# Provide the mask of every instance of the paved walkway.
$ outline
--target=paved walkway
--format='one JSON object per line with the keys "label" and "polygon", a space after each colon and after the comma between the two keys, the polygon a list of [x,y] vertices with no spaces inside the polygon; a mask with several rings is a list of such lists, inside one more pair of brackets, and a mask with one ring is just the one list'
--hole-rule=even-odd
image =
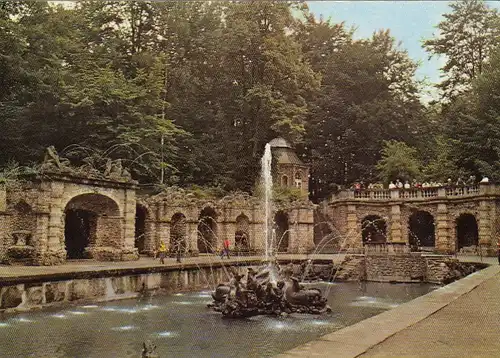
{"label": "paved walkway", "polygon": [[[399,332],[380,343],[369,349],[362,357],[413,356],[438,357],[500,357],[500,274],[498,273],[471,291],[463,295],[432,315],[410,327]],[[497,266],[495,271],[500,271]]]}
{"label": "paved walkway", "polygon": [[[220,259],[218,255],[202,255],[197,257],[183,258],[181,264],[177,263],[175,258],[166,258],[164,265],[160,264],[158,259],[155,260],[149,257],[142,257],[137,261],[115,262],[104,262],[89,260],[73,260],[61,265],[53,266],[12,266],[0,265],[0,281],[12,278],[16,278],[40,276],[46,276],[71,273],[77,273],[107,271],[135,270],[148,269],[160,269],[163,267],[180,268],[187,266],[199,265],[222,264],[229,265],[237,263],[262,261],[263,256],[243,256]],[[295,254],[282,254],[277,257],[284,260],[325,259],[340,263],[343,259],[345,255],[341,254],[319,254],[315,255]]]}
{"label": "paved walkway", "polygon": [[[462,279],[402,305],[396,308],[327,335],[280,355],[282,357],[366,357],[370,356],[385,357],[392,356],[405,357],[500,357],[500,266],[495,258],[487,258],[483,261],[496,264]],[[466,261],[480,261],[476,259],[460,258]]]}

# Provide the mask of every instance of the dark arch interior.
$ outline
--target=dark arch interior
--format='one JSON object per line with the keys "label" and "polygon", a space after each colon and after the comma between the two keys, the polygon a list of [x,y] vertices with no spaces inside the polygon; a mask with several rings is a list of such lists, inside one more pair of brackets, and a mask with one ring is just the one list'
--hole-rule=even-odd
{"label": "dark arch interior", "polygon": [[277,248],[278,252],[287,252],[289,244],[289,231],[288,215],[282,211],[278,211],[275,215],[274,221],[276,226],[275,229],[276,230],[275,235],[276,240],[275,244]]}
{"label": "dark arch interior", "polygon": [[409,221],[409,230],[408,237],[410,246],[415,250],[419,247],[435,247],[435,232],[434,219],[432,215],[428,212],[424,211],[417,211],[410,216]]}
{"label": "dark arch interior", "polygon": [[170,229],[170,252],[178,252],[179,249],[181,253],[186,251],[186,218],[184,214],[180,213],[177,213],[172,216],[171,220]]}
{"label": "dark arch interior", "polygon": [[198,230],[198,249],[200,253],[212,253],[216,251],[217,224],[216,219],[216,213],[214,209],[209,207],[206,207],[201,211],[199,219]]}
{"label": "dark arch interior", "polygon": [[66,211],[65,222],[65,242],[68,259],[81,259],[86,258],[85,250],[90,244],[92,235],[95,233],[97,221],[97,214],[88,210],[78,209],[70,209]]}
{"label": "dark arch interior", "polygon": [[384,219],[379,216],[375,215],[370,215],[365,217],[362,221],[362,238],[363,244],[368,243],[366,242],[373,243],[386,243],[386,223]]}
{"label": "dark arch interior", "polygon": [[140,205],[136,205],[135,229],[135,246],[141,254],[145,249],[146,230],[146,226],[147,210],[144,206]]}
{"label": "dark arch interior", "polygon": [[[98,221],[107,219],[109,217],[114,217],[119,216],[119,210],[117,204],[111,199],[103,195],[95,194],[83,194],[71,199],[66,206],[65,211],[65,225],[64,229],[65,241],[65,246],[68,259],[79,259],[88,258],[86,248],[93,244],[97,240]],[[121,237],[120,232],[120,228],[117,228],[117,237]]]}
{"label": "dark arch interior", "polygon": [[474,215],[470,214],[463,214],[458,217],[456,221],[457,243],[457,249],[459,250],[464,247],[474,246],[478,246],[478,228],[476,219]]}
{"label": "dark arch interior", "polygon": [[249,236],[249,230],[250,222],[247,216],[242,214],[237,217],[236,221],[235,242],[235,251],[247,251],[250,249]]}

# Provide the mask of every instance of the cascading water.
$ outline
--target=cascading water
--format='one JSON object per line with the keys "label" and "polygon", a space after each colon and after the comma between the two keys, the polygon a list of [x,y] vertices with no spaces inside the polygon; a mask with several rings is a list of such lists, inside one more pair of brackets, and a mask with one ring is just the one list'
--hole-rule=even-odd
{"label": "cascading water", "polygon": [[264,191],[265,222],[264,232],[265,238],[265,260],[268,261],[270,256],[272,256],[273,252],[272,224],[271,222],[272,218],[272,179],[271,168],[272,160],[271,147],[269,143],[266,143],[264,154],[261,160],[261,185]]}

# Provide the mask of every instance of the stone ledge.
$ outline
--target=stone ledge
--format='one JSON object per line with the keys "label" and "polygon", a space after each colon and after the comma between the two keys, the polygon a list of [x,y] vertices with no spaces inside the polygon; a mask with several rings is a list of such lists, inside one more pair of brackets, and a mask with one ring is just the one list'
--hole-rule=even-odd
{"label": "stone ledge", "polygon": [[423,320],[475,288],[482,283],[490,279],[500,272],[500,266],[494,265],[470,275],[464,278],[390,310],[334,332],[321,337],[277,356],[282,358],[289,357],[357,357],[388,338],[401,331]]}

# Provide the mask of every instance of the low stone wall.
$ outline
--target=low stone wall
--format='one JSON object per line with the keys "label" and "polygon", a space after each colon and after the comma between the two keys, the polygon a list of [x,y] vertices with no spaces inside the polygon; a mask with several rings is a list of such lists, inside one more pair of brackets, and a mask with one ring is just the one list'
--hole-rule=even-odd
{"label": "low stone wall", "polygon": [[426,262],[420,255],[408,254],[378,254],[366,255],[365,260],[366,280],[369,281],[396,282],[421,282],[425,280],[426,272]]}
{"label": "low stone wall", "polygon": [[436,255],[427,255],[419,253],[406,253],[392,254],[351,255],[346,256],[344,260],[337,269],[336,279],[342,281],[360,281],[391,282],[409,283],[416,282],[425,282],[441,284],[447,284],[464,277],[487,266],[486,264],[476,263],[460,262],[456,259],[450,256]]}
{"label": "low stone wall", "polygon": [[[26,282],[2,287],[0,291],[0,312],[8,312],[25,311],[47,307],[68,304],[90,302],[107,301],[138,297],[142,295],[148,295],[153,292],[162,293],[169,293],[201,289],[212,288],[221,282],[227,282],[229,276],[227,266],[192,268],[185,269],[173,268],[161,272],[119,276],[82,278],[66,280],[44,280],[40,277],[38,282],[33,278]],[[237,269],[243,274],[249,266],[238,266]]]}
{"label": "low stone wall", "polygon": [[344,281],[362,281],[366,279],[366,270],[365,255],[347,255],[337,269],[335,277],[337,280]]}

